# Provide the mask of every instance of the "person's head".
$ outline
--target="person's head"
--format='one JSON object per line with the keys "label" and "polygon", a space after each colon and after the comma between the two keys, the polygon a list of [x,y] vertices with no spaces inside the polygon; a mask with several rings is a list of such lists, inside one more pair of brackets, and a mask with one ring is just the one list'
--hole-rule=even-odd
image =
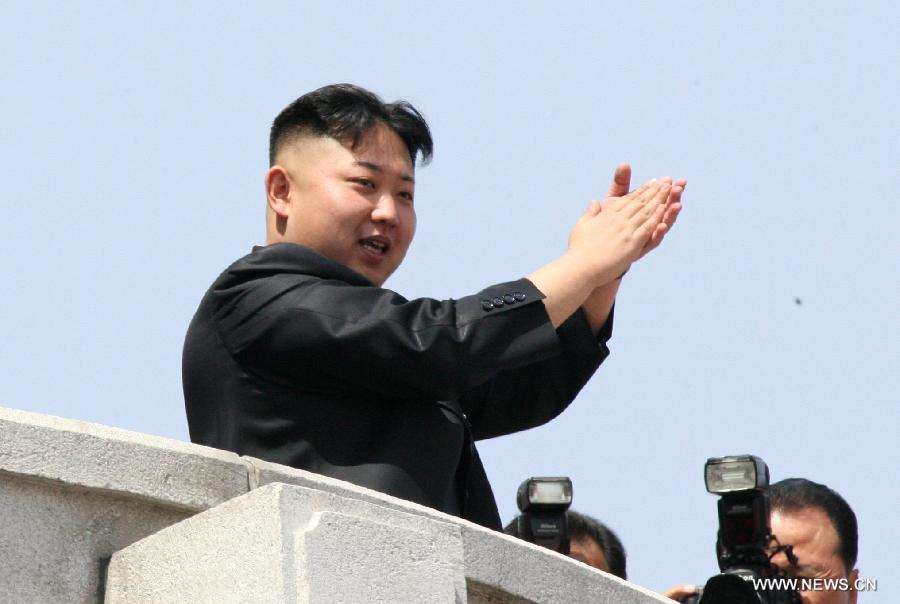
{"label": "person's head", "polygon": [[[566,514],[570,547],[569,556],[584,563],[627,580],[626,565],[626,554],[623,546],[617,535],[600,521],[592,517],[570,509]],[[513,536],[520,537],[518,526],[518,515],[504,528],[504,532]]]}
{"label": "person's head", "polygon": [[349,84],[338,84],[324,87],[302,96],[286,107],[275,119],[271,128],[269,154],[270,166],[265,179],[267,202],[267,244],[284,242],[302,244],[361,273],[376,285],[381,285],[402,261],[415,233],[416,217],[413,204],[415,162],[419,155],[425,164],[432,156],[433,144],[427,123],[418,111],[407,102],[386,103],[369,91]]}
{"label": "person's head", "polygon": [[627,579],[625,550],[618,536],[604,524],[590,516],[571,510],[567,513],[568,532],[570,539],[570,556],[585,563],[610,573],[623,579]]}
{"label": "person's head", "polygon": [[789,478],[773,484],[769,489],[771,531],[781,545],[791,545],[798,562],[796,567],[789,562],[786,556],[781,552],[772,561],[792,576],[810,578],[835,579],[846,578],[851,590],[809,591],[801,593],[804,604],[835,604],[856,603],[857,593],[852,586],[859,575],[856,566],[858,547],[858,532],[856,516],[845,500],[836,492],[824,485],[800,478]]}

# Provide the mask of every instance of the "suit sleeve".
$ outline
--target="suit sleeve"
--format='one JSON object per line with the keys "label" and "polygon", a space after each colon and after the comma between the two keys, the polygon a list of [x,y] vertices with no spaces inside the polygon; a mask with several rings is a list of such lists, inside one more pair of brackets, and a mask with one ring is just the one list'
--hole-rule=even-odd
{"label": "suit sleeve", "polygon": [[524,366],[503,371],[491,380],[464,394],[460,403],[470,422],[474,439],[484,439],[520,431],[546,423],[562,412],[574,399],[609,353],[606,343],[611,336],[613,311],[597,335],[593,334],[583,313],[580,309],[557,329],[561,350],[558,355]]}
{"label": "suit sleeve", "polygon": [[502,371],[524,366],[558,355],[561,344],[541,301],[544,295],[526,279],[499,284],[458,300],[406,299],[390,290],[298,275],[277,275],[253,284],[214,292],[220,298],[214,316],[220,337],[233,356],[246,367],[272,381],[295,385],[298,379],[312,386],[325,375],[332,382],[379,392],[394,397],[455,399]]}

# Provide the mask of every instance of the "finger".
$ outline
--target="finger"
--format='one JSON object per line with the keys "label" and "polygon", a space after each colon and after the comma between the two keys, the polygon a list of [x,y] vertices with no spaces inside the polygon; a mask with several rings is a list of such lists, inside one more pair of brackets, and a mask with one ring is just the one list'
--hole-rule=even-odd
{"label": "finger", "polygon": [[654,247],[658,246],[662,241],[667,233],[669,229],[668,225],[664,222],[660,222],[656,227],[651,237],[652,242]]}
{"label": "finger", "polygon": [[655,208],[653,208],[647,223],[651,227],[650,236],[655,231],[657,226],[664,224],[663,219],[665,215],[666,207],[664,201],[667,197],[667,193],[661,193],[661,194],[654,198],[653,202],[649,203],[648,205],[652,206],[655,201]]}
{"label": "finger", "polygon": [[641,257],[645,255],[660,245],[664,238],[668,230],[667,226],[663,221],[657,225],[643,249],[641,253]]}
{"label": "finger", "polygon": [[666,235],[674,225],[681,210],[681,204],[677,204],[664,207],[664,213],[660,222],[656,227],[647,243],[641,253],[642,257],[655,248],[660,245]]}
{"label": "finger", "polygon": [[646,217],[646,212],[647,206],[654,198],[660,187],[659,182],[655,181],[647,186],[626,197],[627,203],[620,211],[626,218],[633,219],[637,216],[641,217],[638,220],[642,222]]}
{"label": "finger", "polygon": [[654,231],[650,238],[649,238],[640,252],[636,260],[640,260],[658,246],[660,240],[656,238],[656,232]]}
{"label": "finger", "polygon": [[618,164],[614,173],[614,177],[606,197],[620,197],[625,195],[629,192],[631,177],[631,168],[629,164],[625,163]]}
{"label": "finger", "polygon": [[663,223],[663,219],[665,215],[666,207],[664,201],[666,198],[667,194],[661,192],[661,194],[657,196],[647,204],[648,208],[647,209],[650,215],[648,220],[652,225],[654,229],[658,225]]}
{"label": "finger", "polygon": [[646,191],[642,196],[642,202],[644,205],[644,212],[648,215],[652,215],[665,207],[665,201],[668,197],[669,192],[671,188],[671,184],[664,181],[658,181],[657,186],[655,191]]}
{"label": "finger", "polygon": [[[653,178],[645,182],[638,187],[619,198],[615,198],[615,202],[618,204],[618,208],[623,206],[628,202],[624,202],[621,200],[627,200],[641,195],[650,187],[657,183],[657,179]],[[615,205],[615,203],[611,205]]]}
{"label": "finger", "polygon": [[688,584],[681,584],[668,588],[662,595],[674,600],[678,600],[684,597],[698,593],[699,589],[697,586]]}
{"label": "finger", "polygon": [[669,204],[679,203],[684,190],[682,186],[675,184],[670,191],[669,196],[666,203]]}
{"label": "finger", "polygon": [[658,225],[662,223],[666,208],[664,201],[667,195],[665,189],[667,185],[663,184],[657,194],[650,201],[646,202],[642,210],[634,217],[638,225],[637,229],[645,244],[649,241]]}
{"label": "finger", "polygon": [[638,207],[643,199],[643,197],[651,187],[658,187],[659,185],[657,179],[651,179],[633,191],[622,197],[618,198],[609,206],[611,210],[619,211],[633,203],[638,202]]}
{"label": "finger", "polygon": [[[648,245],[652,245],[652,238],[661,222],[664,207],[658,202],[655,208],[650,213],[643,222],[639,222],[635,225],[634,234],[635,239],[641,242],[641,247],[639,257],[646,253],[645,249]],[[645,214],[643,210],[639,215]]]}
{"label": "finger", "polygon": [[681,210],[682,206],[679,202],[674,204],[670,204],[666,206],[666,211],[664,216],[663,221],[669,229],[674,225]]}
{"label": "finger", "polygon": [[630,206],[623,209],[624,214],[629,218],[635,219],[638,223],[642,223],[649,219],[656,211],[659,205],[666,199],[670,185],[656,181],[638,194]]}

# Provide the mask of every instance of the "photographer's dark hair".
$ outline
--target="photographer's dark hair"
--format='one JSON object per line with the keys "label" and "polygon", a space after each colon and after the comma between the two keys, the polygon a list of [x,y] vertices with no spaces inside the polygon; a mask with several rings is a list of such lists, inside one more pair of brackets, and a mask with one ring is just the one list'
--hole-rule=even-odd
{"label": "photographer's dark hair", "polygon": [[617,535],[603,523],[593,517],[571,510],[567,512],[568,532],[571,540],[581,540],[590,539],[596,542],[602,551],[610,569],[610,573],[623,579],[627,579],[626,566],[626,555],[624,547]]}
{"label": "photographer's dark hair", "polygon": [[335,84],[323,87],[301,96],[289,105],[275,118],[270,133],[269,157],[270,165],[274,165],[279,150],[288,142],[301,135],[327,136],[343,142],[348,141],[352,148],[369,129],[378,123],[382,123],[396,133],[406,145],[413,165],[421,152],[422,164],[428,163],[433,153],[433,142],[429,128],[424,118],[412,105],[405,101],[386,103],[372,92],[351,84]]}
{"label": "photographer's dark hair", "polygon": [[[570,509],[566,513],[569,540],[577,541],[592,540],[598,545],[605,558],[611,574],[627,580],[626,565],[626,554],[623,544],[615,533],[600,521],[592,517]],[[506,534],[520,538],[518,522],[519,516],[517,516],[503,529]]]}
{"label": "photographer's dark hair", "polygon": [[856,516],[847,502],[837,493],[825,485],[801,478],[788,478],[771,485],[769,489],[770,510],[794,511],[807,507],[817,507],[825,512],[837,532],[840,543],[840,554],[847,572],[855,568],[858,552],[858,528]]}

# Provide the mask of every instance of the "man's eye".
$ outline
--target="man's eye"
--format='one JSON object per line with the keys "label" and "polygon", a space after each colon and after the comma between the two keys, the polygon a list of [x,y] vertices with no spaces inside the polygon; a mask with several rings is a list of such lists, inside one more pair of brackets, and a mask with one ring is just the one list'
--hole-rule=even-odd
{"label": "man's eye", "polygon": [[413,194],[410,192],[403,191],[399,193],[400,197],[411,202],[413,201]]}
{"label": "man's eye", "polygon": [[372,189],[376,188],[374,182],[369,179],[365,178],[357,178],[352,180],[353,182],[362,186],[366,188]]}

